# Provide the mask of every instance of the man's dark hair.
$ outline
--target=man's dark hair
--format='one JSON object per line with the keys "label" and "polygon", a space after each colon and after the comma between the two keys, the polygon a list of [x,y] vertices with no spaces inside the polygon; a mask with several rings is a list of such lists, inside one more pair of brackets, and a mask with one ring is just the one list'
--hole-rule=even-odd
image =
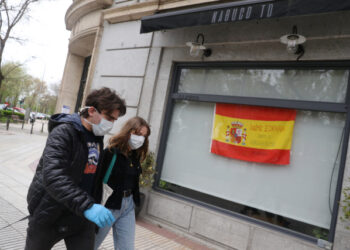
{"label": "man's dark hair", "polygon": [[[120,114],[119,113],[119,117],[125,115],[126,111],[126,109],[125,100],[119,97],[113,89],[113,92],[110,88],[104,87],[103,88],[95,90],[92,91],[87,97],[85,102],[85,106],[91,106],[96,108],[98,112],[106,111],[107,114],[111,114],[114,110],[119,110]],[[85,109],[80,112],[80,115],[84,117],[85,118],[89,117],[88,110],[89,109]]]}

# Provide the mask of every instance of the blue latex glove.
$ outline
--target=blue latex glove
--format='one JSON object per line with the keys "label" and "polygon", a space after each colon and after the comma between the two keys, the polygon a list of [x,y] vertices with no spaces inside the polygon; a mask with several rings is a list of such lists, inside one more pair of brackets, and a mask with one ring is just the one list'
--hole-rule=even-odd
{"label": "blue latex glove", "polygon": [[91,221],[100,227],[104,227],[108,225],[111,226],[115,221],[115,219],[111,212],[106,208],[103,206],[99,204],[93,204],[93,206],[88,209],[84,211],[84,215],[87,219]]}

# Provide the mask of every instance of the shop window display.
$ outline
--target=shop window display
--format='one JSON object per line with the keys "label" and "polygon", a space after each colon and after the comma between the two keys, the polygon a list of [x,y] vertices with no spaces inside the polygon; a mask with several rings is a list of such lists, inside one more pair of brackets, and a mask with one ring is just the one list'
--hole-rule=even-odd
{"label": "shop window display", "polygon": [[[290,110],[296,110],[290,153],[290,163],[280,165],[237,159],[211,153],[211,149],[216,102],[187,100],[184,94],[182,99],[178,98],[173,103],[170,121],[162,164],[160,180],[158,186],[169,191],[198,200],[207,204],[261,221],[287,228],[317,238],[327,239],[331,225],[335,192],[338,180],[342,143],[347,116],[345,112],[332,112],[319,110],[297,109],[291,104]],[[297,69],[293,70],[277,69],[188,69],[184,68],[179,75],[176,89],[178,93],[205,95],[213,94],[220,100],[219,95],[231,95],[235,93],[248,97],[266,98],[267,107],[270,99],[282,99],[339,103],[344,103],[349,74],[348,70],[323,69],[309,70]],[[256,89],[256,85],[262,85],[270,90]],[[268,92],[281,94],[271,96]]]}

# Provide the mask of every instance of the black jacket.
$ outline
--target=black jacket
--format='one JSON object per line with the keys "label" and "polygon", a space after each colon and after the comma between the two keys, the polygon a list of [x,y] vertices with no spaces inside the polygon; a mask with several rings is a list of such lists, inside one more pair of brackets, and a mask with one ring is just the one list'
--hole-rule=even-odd
{"label": "black jacket", "polygon": [[104,149],[103,158],[100,165],[103,176],[105,175],[112,159],[114,153],[117,153],[117,156],[115,164],[113,168],[107,184],[113,189],[113,193],[111,195],[108,199],[105,205],[107,208],[116,209],[120,210],[123,196],[121,185],[125,176],[125,168],[129,166],[130,160],[133,164],[133,166],[138,172],[136,179],[135,177],[134,189],[132,190],[133,198],[135,205],[138,206],[140,205],[139,179],[139,176],[142,172],[140,162],[140,160],[133,154],[127,157],[114,148],[111,152],[108,148]]}
{"label": "black jacket", "polygon": [[[49,134],[44,151],[38,165],[27,195],[28,209],[32,220],[38,224],[49,225],[54,224],[67,215],[79,218],[83,218],[83,212],[94,204],[100,202],[102,194],[102,183],[101,174],[98,167],[96,175],[94,189],[92,196],[79,187],[79,184],[83,175],[84,168],[88,159],[88,149],[85,141],[84,130],[80,118],[78,114],[69,115],[65,114],[59,114],[52,116],[49,122]],[[101,150],[103,147],[103,137],[98,137]],[[101,160],[102,154],[99,158]]]}

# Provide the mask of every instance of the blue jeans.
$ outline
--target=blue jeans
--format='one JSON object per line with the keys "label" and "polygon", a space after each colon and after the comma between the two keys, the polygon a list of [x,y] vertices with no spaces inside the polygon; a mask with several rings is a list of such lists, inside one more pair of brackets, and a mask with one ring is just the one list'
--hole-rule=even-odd
{"label": "blue jeans", "polygon": [[[116,219],[115,223],[112,226],[113,230],[114,248],[116,250],[134,250],[135,226],[135,215],[133,198],[132,194],[128,197],[123,198],[120,210],[109,209],[113,215]],[[98,234],[96,235],[95,242],[95,250],[100,246],[111,228],[109,225],[103,228],[99,228]]]}

